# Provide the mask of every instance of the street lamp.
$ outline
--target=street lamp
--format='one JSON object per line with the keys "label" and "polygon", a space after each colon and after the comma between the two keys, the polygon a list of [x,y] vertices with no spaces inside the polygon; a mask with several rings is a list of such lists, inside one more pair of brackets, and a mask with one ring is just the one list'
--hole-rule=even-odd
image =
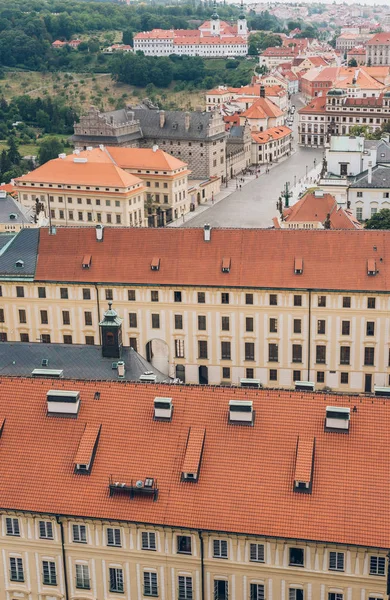
{"label": "street lamp", "polygon": [[294,176],[294,187],[296,187],[296,182],[297,178],[295,174]]}

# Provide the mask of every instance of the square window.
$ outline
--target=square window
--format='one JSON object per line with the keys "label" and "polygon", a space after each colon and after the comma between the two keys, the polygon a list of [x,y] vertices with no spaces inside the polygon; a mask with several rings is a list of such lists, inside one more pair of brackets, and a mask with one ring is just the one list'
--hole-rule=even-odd
{"label": "square window", "polygon": [[16,286],[16,296],[20,298],[23,297],[24,297],[24,287],[22,286]]}
{"label": "square window", "polygon": [[156,534],[153,532],[143,531],[142,533],[141,540],[141,544],[142,550],[145,550],[156,551]]}
{"label": "square window", "polygon": [[26,343],[30,342],[29,341],[29,334],[27,333],[21,333],[20,336],[20,341]]}
{"label": "square window", "polygon": [[8,536],[12,536],[19,537],[20,535],[20,531],[19,522],[18,518],[13,518],[7,517],[6,520],[6,535]]}
{"label": "square window", "polygon": [[221,293],[221,303],[224,304],[229,304],[229,293]]}
{"label": "square window", "polygon": [[192,552],[192,546],[191,541],[192,541],[190,536],[184,536],[180,535],[178,536],[177,537],[177,552],[181,554],[191,554]]}
{"label": "square window", "polygon": [[277,381],[277,370],[275,369],[270,369],[269,373],[269,377],[270,381]]}
{"label": "square window", "polygon": [[63,343],[66,344],[72,344],[72,336],[70,335],[64,335],[63,338]]}
{"label": "square window", "polygon": [[94,336],[85,336],[85,344],[88,345],[94,345]]}
{"label": "square window", "polygon": [[72,528],[73,538],[73,542],[78,543],[87,543],[86,530],[86,526],[81,524],[73,524]]}
{"label": "square window", "polygon": [[251,379],[255,378],[254,377],[254,369],[252,368],[248,368],[245,370],[246,376],[246,378]]}
{"label": "square window", "polygon": [[300,295],[294,295],[294,305],[295,307],[302,306],[302,296]]}
{"label": "square window", "polygon": [[82,292],[83,294],[83,300],[90,300],[91,298],[91,292],[89,288],[83,288]]}
{"label": "square window", "polygon": [[107,546],[110,546],[121,547],[121,532],[120,528],[107,528],[106,532],[107,536]]}
{"label": "square window", "polygon": [[370,556],[370,575],[374,575],[383,576],[385,575],[385,569],[386,561],[385,557],[375,556]]}
{"label": "square window", "polygon": [[51,338],[50,334],[41,334],[40,337],[42,343],[47,343],[47,344],[51,343]]}
{"label": "square window", "polygon": [[368,297],[367,300],[367,308],[370,309],[375,309],[376,303],[376,298],[374,297]]}
{"label": "square window", "polygon": [[289,551],[289,565],[292,566],[300,566],[298,567],[304,566],[304,549],[300,548],[291,548],[290,546]]}
{"label": "square window", "polygon": [[246,293],[245,296],[245,303],[248,305],[253,305],[253,293]]}
{"label": "square window", "polygon": [[272,306],[276,306],[278,303],[278,299],[277,294],[270,294],[269,297],[269,304]]}
{"label": "square window", "polygon": [[198,303],[205,303],[205,292],[198,292],[197,295],[197,299]]}
{"label": "square window", "polygon": [[213,541],[213,557],[216,558],[220,558],[227,559],[228,557],[228,549],[227,540],[215,539]]}
{"label": "square window", "polygon": [[343,297],[343,304],[342,302],[343,308],[350,308],[351,306],[351,297]]}
{"label": "square window", "polygon": [[39,535],[40,539],[54,539],[53,532],[53,525],[51,521],[39,521]]}

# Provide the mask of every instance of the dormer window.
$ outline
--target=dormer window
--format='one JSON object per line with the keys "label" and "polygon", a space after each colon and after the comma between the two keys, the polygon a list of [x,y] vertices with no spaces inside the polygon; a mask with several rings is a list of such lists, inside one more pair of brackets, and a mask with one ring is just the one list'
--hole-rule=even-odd
{"label": "dormer window", "polygon": [[92,257],[91,255],[84,255],[82,262],[82,268],[84,269],[88,269],[91,267]]}
{"label": "dormer window", "polygon": [[367,262],[367,274],[370,276],[375,276],[377,272],[376,269],[376,263],[374,259],[369,259]]}
{"label": "dormer window", "polygon": [[295,274],[299,275],[303,273],[303,259],[301,258],[295,258],[295,262],[294,269]]}
{"label": "dormer window", "polygon": [[222,272],[225,273],[229,273],[230,271],[231,263],[231,259],[229,258],[223,258],[222,263]]}
{"label": "dormer window", "polygon": [[15,266],[18,268],[23,268],[24,266],[24,261],[22,260],[18,260],[17,262],[16,260]]}
{"label": "dormer window", "polygon": [[155,257],[152,259],[151,266],[151,270],[155,271],[159,271],[160,265],[160,259],[159,257]]}

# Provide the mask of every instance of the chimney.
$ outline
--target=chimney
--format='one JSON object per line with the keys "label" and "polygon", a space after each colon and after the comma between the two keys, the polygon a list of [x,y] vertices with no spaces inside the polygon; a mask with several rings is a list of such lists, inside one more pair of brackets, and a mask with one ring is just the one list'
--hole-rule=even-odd
{"label": "chimney", "polygon": [[211,227],[209,224],[205,224],[204,227],[204,241],[209,242],[211,239]]}
{"label": "chimney", "polygon": [[117,363],[118,377],[120,378],[124,378],[125,374],[125,365],[124,361],[118,361]]}
{"label": "chimney", "polygon": [[103,226],[102,224],[98,224],[95,228],[96,236],[96,240],[100,242],[104,241],[103,240]]}
{"label": "chimney", "polygon": [[164,110],[160,110],[159,115],[160,128],[163,128],[165,124],[165,112]]}
{"label": "chimney", "polygon": [[185,114],[185,130],[188,131],[190,126],[190,114],[191,113],[187,112]]}
{"label": "chimney", "polygon": [[368,166],[368,184],[372,185],[372,161],[369,161]]}
{"label": "chimney", "polygon": [[156,143],[152,148],[153,152],[157,152],[159,148],[159,147]]}
{"label": "chimney", "polygon": [[260,98],[265,98],[265,87],[266,86],[262,85],[260,87]]}

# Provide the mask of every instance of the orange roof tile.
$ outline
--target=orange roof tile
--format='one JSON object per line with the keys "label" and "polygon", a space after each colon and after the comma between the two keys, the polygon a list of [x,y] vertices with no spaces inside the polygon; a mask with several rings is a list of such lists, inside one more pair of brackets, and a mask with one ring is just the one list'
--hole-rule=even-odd
{"label": "orange roof tile", "polygon": [[[158,148],[154,150],[150,148],[103,147],[80,152],[77,156],[80,158],[86,157],[89,162],[108,163],[114,164],[122,169],[146,169],[164,171],[172,171],[185,168],[188,164]],[[71,155],[64,159],[72,162],[75,155]]]}
{"label": "orange roof tile", "polygon": [[390,33],[388,32],[381,32],[383,33],[378,33],[373,36],[367,43],[368,46],[373,45],[381,44],[382,45],[390,45]]}
{"label": "orange roof tile", "polygon": [[87,423],[81,437],[80,443],[76,454],[74,458],[74,463],[79,464],[90,465],[93,455],[98,439],[100,433],[101,425],[89,424]]}
{"label": "orange roof tile", "polygon": [[294,481],[310,483],[311,479],[313,465],[315,440],[313,436],[302,435],[298,437],[297,448],[297,452],[295,468]]}
{"label": "orange roof tile", "polygon": [[270,128],[262,132],[251,132],[252,139],[258,144],[265,144],[272,140],[280,139],[288,135],[292,134],[292,130],[286,126],[280,126],[271,128]]}
{"label": "orange roof tile", "polygon": [[312,192],[308,192],[292,206],[283,211],[283,215],[285,223],[290,223],[319,222],[324,224],[329,214],[330,216],[330,229],[361,229],[362,227],[358,221],[353,216],[351,211],[347,211],[340,207],[338,208],[336,200],[332,194],[325,193],[321,197]]}
{"label": "orange roof tile", "polygon": [[[295,289],[302,288],[390,291],[390,231],[368,230],[359,231],[224,229],[211,229],[211,242],[204,242],[203,229],[191,228],[105,228],[103,242],[97,242],[94,229],[89,227],[75,228],[58,227],[55,235],[48,235],[48,228],[41,228],[35,279],[39,281],[96,282],[115,282],[128,284],[221,286]],[[375,277],[367,277],[366,260],[378,255],[384,259],[380,271]],[[293,256],[301,256],[305,262],[304,274],[297,279],[293,273]],[[221,261],[228,251],[233,267],[228,274],[221,271]],[[82,257],[87,254],[93,255],[91,267],[87,271],[80,268]],[[152,271],[150,267],[153,256],[161,258],[159,270]],[[268,269],[263,268],[264,263],[273,267]]]}
{"label": "orange roof tile", "polygon": [[199,471],[206,431],[205,428],[199,427],[191,427],[188,437],[182,469],[182,473],[192,473],[197,474]]}
{"label": "orange roof tile", "polygon": [[251,119],[255,119],[274,118],[282,116],[283,112],[270,100],[266,98],[259,98],[245,111],[239,116],[244,117]]}
{"label": "orange roof tile", "polygon": [[316,97],[311,100],[309,104],[302,108],[298,110],[298,114],[309,114],[313,113],[318,114],[322,114],[326,112],[326,96],[322,96],[320,97]]}
{"label": "orange roof tile", "polygon": [[[46,417],[46,394],[53,381],[2,377],[0,387],[0,412],[7,419],[0,445],[0,504],[1,508],[82,517],[91,517],[217,531],[365,546],[389,549],[390,533],[383,499],[390,494],[389,478],[390,460],[387,451],[390,426],[390,403],[376,398],[332,396],[332,406],[356,406],[356,411],[351,410],[351,426],[348,434],[324,432],[324,418],[329,395],[273,390],[248,390],[216,387],[149,385],[108,382],[60,381],[61,388],[80,390],[81,403],[78,418]],[[311,495],[293,492],[292,480],[298,435],[316,438],[314,474]],[[206,429],[201,471],[197,483],[189,484],[180,480],[180,473],[185,455],[189,427]],[[98,446],[91,473],[82,477],[74,473],[72,467],[86,423],[102,427]],[[119,481],[128,481],[136,477],[154,477],[158,483],[157,501],[138,496],[131,500],[125,495],[109,495],[108,486],[111,473]],[[230,425],[227,418],[228,403],[233,398],[251,400],[257,416],[253,427]],[[174,411],[171,423],[153,420],[153,402],[155,396],[168,394],[173,399]],[[100,392],[100,401],[93,400],[96,391]]]}

